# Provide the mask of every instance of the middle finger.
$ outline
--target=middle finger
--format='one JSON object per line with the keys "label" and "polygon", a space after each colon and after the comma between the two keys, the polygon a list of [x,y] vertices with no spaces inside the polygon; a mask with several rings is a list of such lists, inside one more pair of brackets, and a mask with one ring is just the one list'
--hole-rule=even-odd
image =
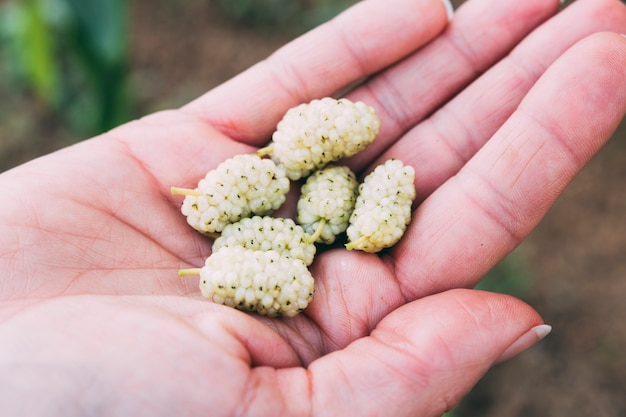
{"label": "middle finger", "polygon": [[460,169],[484,144],[514,111],[524,96],[541,75],[561,54],[579,40],[595,32],[604,31],[620,32],[626,30],[626,8],[617,0],[579,0],[537,29],[519,44],[510,54],[431,116],[411,130],[389,150],[379,158],[378,163],[395,156],[411,163],[416,171],[418,201],[424,199]]}
{"label": "middle finger", "polygon": [[415,54],[380,74],[347,96],[354,100],[361,100],[375,107],[383,122],[380,135],[367,149],[350,162],[355,169],[359,170],[408,130],[434,111],[502,57],[532,30],[556,12],[559,4],[558,0],[503,1],[499,0],[472,0],[461,7],[445,32]]}

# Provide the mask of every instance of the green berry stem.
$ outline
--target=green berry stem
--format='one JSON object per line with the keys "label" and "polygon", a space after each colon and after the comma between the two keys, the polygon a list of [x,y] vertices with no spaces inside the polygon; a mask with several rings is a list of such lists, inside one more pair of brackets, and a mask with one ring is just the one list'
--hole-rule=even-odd
{"label": "green berry stem", "polygon": [[322,218],[319,222],[316,230],[313,235],[310,235],[308,239],[308,243],[312,244],[315,243],[322,233],[326,224],[326,219]]}
{"label": "green berry stem", "polygon": [[268,145],[268,146],[261,148],[256,152],[259,157],[263,157],[272,154],[274,149],[273,145]]}
{"label": "green berry stem", "polygon": [[364,243],[368,240],[368,236],[363,236],[361,237],[355,241],[351,242],[348,242],[345,246],[347,250],[352,250],[359,247],[360,245]]}
{"label": "green berry stem", "polygon": [[181,195],[198,197],[202,195],[202,193],[196,190],[184,188],[176,187],[171,187],[170,192],[174,195]]}
{"label": "green berry stem", "polygon": [[187,269],[180,269],[178,272],[178,276],[182,278],[183,277],[189,276],[192,275],[200,275],[201,271],[201,268],[189,268]]}

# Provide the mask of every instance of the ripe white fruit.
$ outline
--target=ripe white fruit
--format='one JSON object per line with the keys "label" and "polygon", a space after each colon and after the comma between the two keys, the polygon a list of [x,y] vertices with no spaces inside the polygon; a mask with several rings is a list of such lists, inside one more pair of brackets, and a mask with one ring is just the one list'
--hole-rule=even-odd
{"label": "ripe white fruit", "polygon": [[285,168],[288,177],[293,180],[308,176],[312,171],[323,167],[330,162],[354,155],[373,142],[380,130],[380,120],[373,108],[362,102],[352,102],[345,98],[337,100],[327,96],[289,109],[279,123],[272,137],[272,143],[266,148],[260,151],[261,155],[269,153],[274,160]]}
{"label": "ripe white fruit", "polygon": [[373,253],[392,246],[401,239],[411,219],[411,207],[416,195],[414,183],[414,169],[410,166],[406,166],[400,161],[396,159],[390,159],[370,173],[359,187],[359,195],[347,231],[349,241],[346,247],[350,250],[355,249]]}
{"label": "ripe white fruit", "polygon": [[227,246],[240,246],[252,250],[274,250],[285,256],[302,260],[307,265],[311,265],[316,251],[315,245],[310,241],[310,237],[301,226],[297,225],[292,219],[254,216],[226,226],[219,237],[213,243],[213,253]]}
{"label": "ripe white fruit", "polygon": [[301,260],[284,256],[274,250],[256,251],[239,246],[222,248],[208,257],[200,271],[181,271],[179,275],[200,272],[200,288],[203,296],[217,303],[243,310],[256,312],[270,317],[283,316],[293,317],[306,308],[312,299],[314,291],[314,280],[306,266]]}
{"label": "ripe white fruit", "polygon": [[308,234],[312,235],[314,241],[331,245],[335,240],[336,236],[344,232],[348,226],[348,222],[355,205],[357,194],[358,182],[353,172],[347,166],[328,166],[310,175],[301,189],[301,195],[297,204],[297,221]]}
{"label": "ripe white fruit", "polygon": [[290,187],[290,182],[283,169],[279,168],[272,160],[262,158],[255,154],[242,154],[226,160],[210,171],[206,175],[199,183],[195,190],[187,190],[174,187],[172,193],[186,195],[180,211],[187,217],[187,222],[195,229],[201,232],[209,234],[221,232],[226,225],[252,215],[266,215],[279,208],[285,200],[285,196]]}
{"label": "ripe white fruit", "polygon": [[[179,276],[200,274],[200,289],[203,296],[217,303],[271,317],[297,315],[309,305],[314,295],[314,280],[307,266],[312,264],[316,251],[315,243],[333,244],[339,234],[346,232],[348,238],[347,249],[377,252],[398,243],[411,219],[411,205],[415,198],[414,169],[393,158],[378,167],[359,185],[355,175],[348,167],[333,165],[335,161],[355,155],[369,145],[379,133],[381,122],[373,108],[363,103],[327,97],[294,107],[288,111],[278,125],[270,144],[255,154],[238,155],[225,161],[206,174],[195,189],[172,188],[172,194],[185,195],[181,210],[193,228],[215,238],[212,255],[207,258],[202,268],[179,270]],[[297,205],[296,219],[268,217],[285,202],[291,181],[306,178]]]}

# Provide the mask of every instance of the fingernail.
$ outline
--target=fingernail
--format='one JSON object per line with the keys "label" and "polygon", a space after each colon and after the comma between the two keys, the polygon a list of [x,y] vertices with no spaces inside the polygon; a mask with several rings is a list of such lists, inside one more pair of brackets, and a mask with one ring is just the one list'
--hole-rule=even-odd
{"label": "fingernail", "polygon": [[503,352],[497,361],[499,363],[507,360],[517,355],[526,350],[547,336],[552,331],[552,327],[546,324],[542,324],[534,327],[519,338]]}
{"label": "fingernail", "polygon": [[441,0],[443,3],[446,9],[448,20],[449,21],[451,21],[453,19],[454,13],[454,8],[451,2],[451,0]]}

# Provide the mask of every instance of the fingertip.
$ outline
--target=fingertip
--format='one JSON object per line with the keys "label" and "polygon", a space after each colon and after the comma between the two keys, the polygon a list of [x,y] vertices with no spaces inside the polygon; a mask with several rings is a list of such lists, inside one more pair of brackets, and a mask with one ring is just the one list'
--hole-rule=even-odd
{"label": "fingertip", "polygon": [[450,0],[441,0],[446,10],[448,21],[450,21],[453,19],[454,15],[454,7]]}
{"label": "fingertip", "polygon": [[512,343],[501,355],[495,363],[500,363],[510,359],[520,354],[536,344],[550,334],[552,330],[551,326],[546,324],[542,324],[533,327]]}
{"label": "fingertip", "polygon": [[[355,415],[356,407],[361,407],[376,415],[393,415],[401,410],[406,415],[440,415],[460,401],[505,352],[513,354],[535,343],[549,333],[549,326],[543,325],[539,314],[530,306],[522,301],[508,295],[465,289],[455,289],[423,298],[405,305],[383,319],[369,337],[358,339],[347,347],[315,361],[311,369],[316,386],[316,398],[320,404],[337,403],[346,404],[345,414]],[[326,389],[336,378],[342,378],[347,382],[339,389]],[[390,406],[390,397],[398,408]]]}

